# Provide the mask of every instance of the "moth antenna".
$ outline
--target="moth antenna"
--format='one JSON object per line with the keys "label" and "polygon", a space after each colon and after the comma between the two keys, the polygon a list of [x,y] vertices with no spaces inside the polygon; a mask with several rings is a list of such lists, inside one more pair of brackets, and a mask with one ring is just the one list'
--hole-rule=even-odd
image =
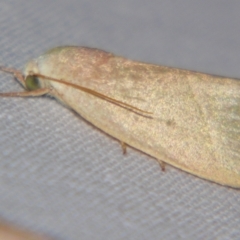
{"label": "moth antenna", "polygon": [[[129,104],[123,102],[107,96],[94,90],[75,84],[67,82],[66,81],[57,79],[43,75],[39,74],[33,74],[33,76],[35,76],[47,79],[67,85],[80,90],[107,101],[114,104],[132,111],[138,114],[142,115],[147,114],[151,115],[153,113],[146,111],[142,110]],[[150,116],[146,116],[144,117],[148,117]]]}
{"label": "moth antenna", "polygon": [[1,71],[12,74],[24,87],[25,85],[25,81],[24,76],[21,71],[13,68],[3,67],[5,66],[0,66],[0,71]]}

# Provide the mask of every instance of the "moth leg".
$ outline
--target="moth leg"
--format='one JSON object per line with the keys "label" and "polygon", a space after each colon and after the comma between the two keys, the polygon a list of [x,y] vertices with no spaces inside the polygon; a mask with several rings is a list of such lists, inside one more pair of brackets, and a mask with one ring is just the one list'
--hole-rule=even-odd
{"label": "moth leg", "polygon": [[42,88],[35,90],[31,91],[19,92],[14,92],[4,93],[0,93],[0,97],[34,97],[41,96],[47,94],[52,90],[48,88]]}
{"label": "moth leg", "polygon": [[127,147],[126,143],[125,143],[121,141],[120,142],[122,148],[123,154],[126,154],[127,152]]}
{"label": "moth leg", "polygon": [[162,171],[165,171],[165,166],[166,166],[165,162],[161,161],[163,160],[158,160],[158,162],[160,166]]}

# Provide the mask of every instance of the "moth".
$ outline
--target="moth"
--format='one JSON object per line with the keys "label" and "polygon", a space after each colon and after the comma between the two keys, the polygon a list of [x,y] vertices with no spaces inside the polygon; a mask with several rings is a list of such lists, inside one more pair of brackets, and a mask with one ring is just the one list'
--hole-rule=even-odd
{"label": "moth", "polygon": [[220,184],[236,188],[240,188],[240,84],[239,80],[200,73],[191,71],[134,61],[100,50],[92,48],[72,46],[65,46],[51,49],[39,57],[28,62],[23,73],[16,69],[1,67],[0,70],[13,74],[27,90],[23,92],[1,93],[1,97],[20,97],[49,95],[54,97],[62,103],[78,113],[89,122],[121,142],[124,150],[127,144],[155,158],[160,162],[164,162],[197,176]]}

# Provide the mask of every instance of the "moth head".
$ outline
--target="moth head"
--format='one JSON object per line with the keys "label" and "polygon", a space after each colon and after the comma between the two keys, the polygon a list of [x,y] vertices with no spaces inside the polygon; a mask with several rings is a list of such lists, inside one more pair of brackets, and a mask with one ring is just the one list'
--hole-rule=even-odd
{"label": "moth head", "polygon": [[43,81],[36,75],[39,74],[39,70],[37,62],[34,58],[33,60],[29,61],[26,65],[24,71],[24,80],[23,84],[26,89],[30,91],[36,90],[42,87],[43,85]]}

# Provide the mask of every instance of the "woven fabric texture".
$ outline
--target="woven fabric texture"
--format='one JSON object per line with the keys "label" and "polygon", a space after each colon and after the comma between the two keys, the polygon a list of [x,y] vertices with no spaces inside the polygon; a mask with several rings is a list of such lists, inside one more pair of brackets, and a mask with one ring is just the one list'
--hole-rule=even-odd
{"label": "woven fabric texture", "polygon": [[[36,98],[0,98],[0,218],[38,232],[45,233],[58,239],[74,240],[83,239],[140,240],[149,239],[154,240],[163,239],[167,240],[184,239],[240,239],[240,191],[203,180],[167,165],[166,171],[162,172],[157,161],[141,152],[128,147],[126,156],[122,154],[121,145],[115,140],[98,130],[79,116],[47,96]],[[16,1],[11,0],[0,2],[0,49],[0,64],[22,69],[28,60],[39,55],[50,48],[61,45],[79,45],[100,48],[131,59],[232,77],[240,77],[240,28],[239,1],[208,0],[196,1],[162,1],[132,0],[112,1],[62,0]],[[0,92],[23,91],[20,86],[10,75],[0,74]]]}

